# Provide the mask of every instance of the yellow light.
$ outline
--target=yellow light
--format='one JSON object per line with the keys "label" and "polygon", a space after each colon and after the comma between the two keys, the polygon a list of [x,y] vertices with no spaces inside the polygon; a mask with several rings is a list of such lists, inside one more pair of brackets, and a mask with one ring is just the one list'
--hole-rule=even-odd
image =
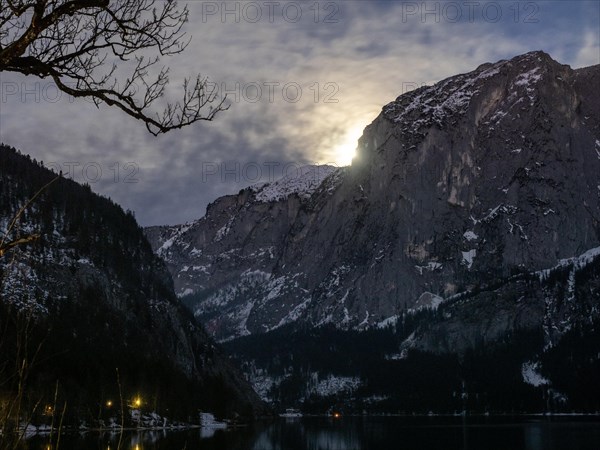
{"label": "yellow light", "polygon": [[134,401],[134,405],[137,407],[140,407],[142,403],[142,401],[140,397],[136,397]]}
{"label": "yellow light", "polygon": [[106,407],[108,407],[108,408],[112,407],[113,404],[111,400],[108,400],[106,403]]}
{"label": "yellow light", "polygon": [[335,412],[333,416],[335,417],[333,418],[340,418],[341,416],[342,415],[338,412]]}
{"label": "yellow light", "polygon": [[342,140],[334,149],[334,153],[335,163],[339,166],[345,166],[350,165],[355,155],[357,146],[358,139],[361,137],[363,130],[363,126],[356,126],[347,131]]}

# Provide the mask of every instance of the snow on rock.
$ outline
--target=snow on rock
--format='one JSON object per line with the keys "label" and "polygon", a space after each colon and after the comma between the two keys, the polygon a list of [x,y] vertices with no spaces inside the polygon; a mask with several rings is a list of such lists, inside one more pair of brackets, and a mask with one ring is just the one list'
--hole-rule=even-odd
{"label": "snow on rock", "polygon": [[319,285],[319,289],[326,293],[326,297],[329,298],[339,295],[338,289],[342,283],[341,283],[346,275],[351,272],[351,267],[345,264],[343,264],[332,269]]}
{"label": "snow on rock", "polygon": [[384,329],[388,327],[396,324],[400,318],[400,316],[398,315],[395,315],[388,317],[385,319],[376,324],[376,328],[380,329]]}
{"label": "snow on rock", "polygon": [[471,250],[461,252],[462,254],[462,263],[466,265],[469,269],[471,268],[475,257],[476,257],[476,249],[469,249]]}
{"label": "snow on rock", "polygon": [[443,298],[435,294],[428,292],[424,292],[419,298],[415,304],[413,308],[409,309],[409,312],[415,312],[424,309],[429,309],[436,310],[439,306],[444,300]]}
{"label": "snow on rock", "polygon": [[297,305],[282,319],[280,321],[274,329],[278,328],[290,323],[297,321],[307,309],[312,299],[311,297],[306,297],[302,302]]}
{"label": "snow on rock", "polygon": [[409,351],[415,347],[417,340],[416,333],[412,332],[400,345],[400,352],[398,353],[385,355],[385,360],[402,360],[408,357]]}
{"label": "snow on rock", "polygon": [[471,220],[475,226],[480,223],[488,223],[496,219],[500,214],[513,215],[518,211],[518,207],[511,205],[507,205],[501,204],[489,210],[489,211],[485,216],[480,219],[477,219],[471,216]]}
{"label": "snow on rock", "polygon": [[170,237],[163,242],[161,246],[157,249],[155,253],[159,256],[163,258],[167,256],[168,251],[177,240],[192,227],[193,223],[187,223],[173,228],[173,231]]}
{"label": "snow on rock", "polygon": [[537,67],[525,73],[519,75],[513,84],[520,86],[529,86],[539,81],[542,77],[539,72],[539,68]]}
{"label": "snow on rock", "polygon": [[423,275],[424,271],[428,271],[431,272],[435,271],[440,270],[443,268],[442,264],[437,262],[428,262],[428,264],[424,266],[422,266],[416,265],[415,267],[417,271],[418,271],[420,275]]}
{"label": "snow on rock", "polygon": [[186,288],[181,291],[181,292],[176,295],[181,298],[190,295],[194,293],[194,290],[190,288]]}
{"label": "snow on rock", "polygon": [[549,275],[555,270],[562,268],[567,267],[572,265],[575,271],[580,270],[584,268],[596,259],[596,257],[600,256],[600,247],[596,247],[591,249],[576,257],[568,258],[559,260],[557,264],[553,268],[545,269],[535,272],[535,275],[537,275],[541,281],[548,278]]}
{"label": "snow on rock", "polygon": [[203,309],[208,309],[212,307],[223,307],[229,304],[237,297],[246,293],[246,292],[259,285],[265,283],[271,278],[271,274],[258,270],[252,270],[248,269],[241,274],[240,281],[237,285],[228,285],[212,293],[202,304],[197,306],[195,313],[196,314],[202,313]]}
{"label": "snow on rock", "polygon": [[[316,374],[317,383],[313,384],[312,388],[309,388],[309,392],[322,397],[326,397],[338,394],[339,393],[350,393],[356,390],[361,384],[360,378],[356,377],[337,376],[329,374],[326,379],[318,380],[318,374]],[[313,374],[313,378],[315,378],[315,374]]]}
{"label": "snow on rock", "polygon": [[357,329],[360,329],[369,325],[369,321],[370,313],[368,310],[365,313],[365,317],[363,321],[362,322],[358,324]]}
{"label": "snow on rock", "polygon": [[256,200],[267,203],[282,200],[293,194],[296,194],[303,198],[307,198],[317,190],[326,178],[340,170],[336,167],[328,165],[308,165],[295,170],[291,170],[282,178],[274,182],[260,183],[249,188],[256,193]]}
{"label": "snow on rock", "polygon": [[518,76],[514,83],[515,86],[520,86],[525,88],[528,97],[530,101],[530,105],[533,106],[535,99],[535,88],[533,87],[537,82],[541,80],[542,76],[539,72],[539,66],[529,71]]}
{"label": "snow on rock", "polygon": [[207,264],[209,265],[204,265],[192,266],[192,270],[195,272],[199,272],[208,275],[210,274],[208,269],[211,267],[211,264]]}
{"label": "snow on rock", "polygon": [[382,402],[387,400],[391,397],[387,395],[378,395],[376,394],[363,398],[363,401],[368,404],[370,404]]}
{"label": "snow on rock", "polygon": [[583,268],[593,261],[596,257],[600,255],[600,247],[595,247],[585,252],[578,257],[574,259],[574,264],[576,268]]}
{"label": "snow on rock", "polygon": [[227,428],[227,424],[223,422],[217,421],[212,413],[200,412],[200,424],[202,428],[223,429]]}
{"label": "snow on rock", "polygon": [[468,241],[478,240],[478,235],[473,232],[474,231],[468,230],[463,235],[463,237]]}
{"label": "snow on rock", "polygon": [[27,264],[17,260],[5,266],[0,265],[0,273],[3,277],[0,284],[0,299],[11,305],[20,311],[26,311],[33,316],[43,316],[48,314],[48,310],[43,301],[49,293],[41,287],[38,274],[34,268]]}
{"label": "snow on rock", "polygon": [[522,376],[524,382],[533,386],[538,387],[544,385],[550,384],[549,380],[545,378],[538,372],[539,368],[539,363],[535,362],[527,362],[522,365]]}
{"label": "snow on rock", "polygon": [[408,92],[384,107],[384,112],[387,117],[397,123],[402,122],[406,123],[407,127],[404,131],[414,132],[424,127],[430,126],[435,123],[440,124],[449,116],[465,113],[474,95],[479,92],[477,86],[479,81],[497,75],[505,61],[501,61],[482,71],[459,75],[439,82],[432,86],[427,86]]}
{"label": "snow on rock", "polygon": [[228,235],[234,222],[236,218],[235,214],[234,216],[230,217],[230,218],[226,224],[218,230],[217,231],[215,235],[214,242],[218,242],[222,240],[224,237]]}

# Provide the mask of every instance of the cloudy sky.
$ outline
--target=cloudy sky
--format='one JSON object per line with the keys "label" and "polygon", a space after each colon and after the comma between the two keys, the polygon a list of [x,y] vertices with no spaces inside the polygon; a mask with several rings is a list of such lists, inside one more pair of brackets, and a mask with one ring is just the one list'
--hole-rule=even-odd
{"label": "cloudy sky", "polygon": [[207,204],[222,195],[230,194],[261,179],[266,180],[305,164],[348,164],[361,130],[379,114],[381,107],[409,89],[473,69],[485,62],[492,62],[534,50],[544,50],[555,59],[576,68],[600,63],[600,3],[596,1],[488,2],[313,1],[189,2],[190,20],[186,29],[193,38],[185,53],[160,61],[170,66],[174,100],[178,99],[176,88],[184,77],[201,73],[215,82],[220,94],[227,93],[231,107],[212,122],[204,122],[157,137],[150,135],[142,124],[116,110],[57,95],[50,82],[0,73],[0,140],[51,165],[72,173],[76,180],[89,182],[95,191],[108,196],[134,212],[142,225],[176,224],[202,217]]}

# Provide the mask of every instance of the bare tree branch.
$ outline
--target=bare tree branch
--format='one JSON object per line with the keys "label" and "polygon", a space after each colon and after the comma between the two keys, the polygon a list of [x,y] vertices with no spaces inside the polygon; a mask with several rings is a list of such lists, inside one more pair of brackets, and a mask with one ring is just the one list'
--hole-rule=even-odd
{"label": "bare tree branch", "polygon": [[8,242],[0,247],[0,257],[2,257],[5,253],[7,251],[14,247],[28,243],[32,242],[40,238],[40,234],[32,234],[25,237],[15,239],[15,240]]}
{"label": "bare tree branch", "polygon": [[[164,96],[169,80],[169,70],[163,66],[152,78],[151,71],[160,63],[160,57],[178,54],[184,51],[190,41],[182,29],[188,18],[188,8],[179,9],[175,0],[129,0],[0,0],[0,71],[14,72],[52,79],[60,90],[74,97],[89,97],[98,105],[102,103],[116,107],[133,117],[144,122],[148,130],[155,135],[186,126],[199,121],[210,121],[220,112],[226,110],[225,99],[218,100],[215,88],[209,88],[207,78],[199,76],[184,80],[182,100],[167,104],[162,112],[153,111],[152,107]],[[131,66],[131,74],[124,79],[117,75],[120,62]]]}
{"label": "bare tree branch", "polygon": [[61,175],[58,175],[39,189],[18,211],[13,218],[5,232],[3,232],[4,236],[0,240],[0,257],[4,256],[7,251],[14,247],[38,240],[41,236],[36,233],[23,237],[19,237],[8,241],[7,239],[10,234],[18,225],[18,223],[25,210],[51,185],[60,178]]}

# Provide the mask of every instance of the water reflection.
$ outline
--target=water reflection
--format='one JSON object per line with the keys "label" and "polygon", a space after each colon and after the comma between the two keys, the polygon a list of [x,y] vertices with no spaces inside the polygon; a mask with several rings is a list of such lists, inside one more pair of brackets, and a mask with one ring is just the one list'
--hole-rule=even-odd
{"label": "water reflection", "polygon": [[[304,418],[300,420],[267,422],[235,430],[208,430],[128,432],[122,435],[114,432],[90,432],[61,436],[60,450],[117,450],[120,441],[122,450],[337,450],[372,450],[391,449],[414,450],[552,450],[561,449],[584,450],[597,450],[600,439],[600,418],[575,419],[519,418],[464,418],[444,417],[410,418],[388,417],[353,417],[337,420],[318,418]],[[48,450],[48,436],[35,436],[24,443],[19,450]]]}
{"label": "water reflection", "polygon": [[277,423],[271,425],[259,432],[251,450],[277,450],[300,449],[323,449],[334,450],[361,449],[363,445],[358,430],[348,424],[341,423],[337,424],[328,421],[320,420],[317,427],[314,421],[299,421],[291,422],[287,420],[284,427]]}
{"label": "water reflection", "polygon": [[525,442],[525,446],[526,450],[535,450],[540,448],[544,448],[544,432],[542,424],[533,424],[524,429]]}

